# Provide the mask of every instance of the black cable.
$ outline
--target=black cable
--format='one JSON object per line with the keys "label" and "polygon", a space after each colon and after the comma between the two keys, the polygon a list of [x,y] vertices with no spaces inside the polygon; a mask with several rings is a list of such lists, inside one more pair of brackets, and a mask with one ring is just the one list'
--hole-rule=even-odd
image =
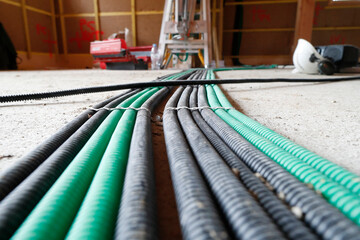
{"label": "black cable", "polygon": [[[56,133],[47,139],[39,145],[29,153],[20,159],[16,161],[14,165],[0,174],[0,201],[4,198],[16,187],[29,175],[42,163],[62,144],[78,129],[92,116],[98,112],[89,109],[85,111],[63,127]],[[129,91],[106,100],[98,104],[94,105],[94,108],[100,108],[124,95],[129,96]]]}
{"label": "black cable", "polygon": [[270,239],[285,239],[282,233],[258,204],[243,185],[226,165],[221,157],[206,138],[196,124],[193,119],[189,110],[182,107],[189,107],[189,96],[193,88],[188,86],[184,91],[177,105],[179,109],[177,112],[178,118],[187,139],[194,155],[207,182],[227,220],[233,232],[237,239],[251,240]]}
{"label": "black cable", "polygon": [[[256,198],[261,205],[278,226],[286,235],[290,239],[296,240],[297,239],[318,239],[303,222],[295,217],[284,203],[278,198],[274,194],[259,178],[255,176],[253,172],[245,165],[223,141],[211,128],[202,117],[198,110],[192,111],[192,115],[196,123],[210,142],[228,165],[235,171],[234,173],[239,177],[241,181],[246,187]],[[193,91],[190,97],[190,108],[198,107],[197,102],[197,87],[194,87]]]}
{"label": "black cable", "polygon": [[[176,112],[164,110],[163,123],[166,148],[168,158],[170,167],[172,181],[174,188],[178,212],[184,239],[229,239],[229,236],[218,212],[216,206],[196,164],[195,160],[187,143],[176,116]],[[167,103],[165,108],[170,108],[175,107],[184,88],[180,87],[172,96]]]}
{"label": "black cable", "polygon": [[[335,239],[350,240],[348,239],[358,240],[360,235],[360,229],[337,209],[332,206],[324,199],[294,177],[284,169],[261,152],[239,134],[221,119],[210,109],[202,109],[201,114],[205,120],[218,135],[251,170],[258,173],[273,186],[278,195],[282,195],[287,204],[293,207],[298,207],[304,215],[304,221],[319,235],[324,239],[334,240]],[[200,85],[198,99],[200,107],[209,107],[207,101],[204,87]]]}
{"label": "black cable", "polygon": [[[0,239],[6,239],[10,238],[32,210],[62,173],[70,163],[103,121],[110,113],[110,111],[105,110],[101,110],[88,120],[58,148],[38,167],[11,192],[0,202]],[[116,106],[139,90],[134,90],[118,98],[105,106],[111,108]]]}
{"label": "black cable", "polygon": [[123,190],[121,203],[116,225],[115,235],[114,239],[138,239],[140,235],[142,239],[158,239],[156,211],[156,201],[155,182],[152,143],[150,113],[146,109],[152,110],[169,92],[169,88],[163,88],[156,93],[143,104],[142,109],[138,111],[132,137]]}
{"label": "black cable", "polygon": [[[0,96],[0,103],[17,101],[41,99],[43,98],[58,97],[71,95],[91,93],[109,91],[113,91],[125,89],[141,88],[152,87],[167,86],[192,85],[217,84],[254,83],[261,83],[284,82],[295,83],[330,82],[349,81],[356,80],[360,80],[360,76],[353,76],[351,77],[323,78],[311,79],[298,79],[280,78],[258,79],[224,79],[204,80],[198,79],[188,80],[184,81],[185,80],[158,81],[146,82],[141,82],[124,84],[104,86],[94,87],[51,92],[43,93],[38,93],[18,95]],[[183,80],[192,73],[187,74],[189,75],[184,75]]]}

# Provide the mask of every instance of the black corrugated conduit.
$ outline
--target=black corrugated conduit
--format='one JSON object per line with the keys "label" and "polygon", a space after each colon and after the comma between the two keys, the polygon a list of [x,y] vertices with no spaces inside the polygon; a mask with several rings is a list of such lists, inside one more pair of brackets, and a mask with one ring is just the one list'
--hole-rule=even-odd
{"label": "black corrugated conduit", "polygon": [[[296,239],[318,239],[318,237],[313,234],[311,230],[305,226],[303,222],[295,217],[295,216],[281,200],[275,196],[273,192],[257,177],[253,173],[233,152],[211,128],[200,115],[199,111],[192,111],[192,115],[196,123],[210,142],[228,165],[240,179],[246,187],[255,197],[282,231],[285,233],[287,238],[295,240]],[[194,87],[190,97],[190,107],[193,108],[198,107],[197,102],[197,87]]]}
{"label": "black corrugated conduit", "polygon": [[[153,159],[151,124],[151,112],[154,108],[169,92],[169,88],[163,88],[154,95],[142,105],[142,109],[138,111],[132,137],[122,197],[120,208],[118,215],[114,239],[118,239],[158,239],[156,216],[156,202],[155,181]],[[147,108],[150,112],[146,110]]]}
{"label": "black corrugated conduit", "polygon": [[[176,116],[176,112],[171,110],[164,110],[163,123],[166,147],[171,173],[172,180],[175,192],[176,201],[180,219],[180,223],[184,239],[229,239],[229,236],[209,192],[205,183],[197,166],[194,158],[183,134]],[[184,88],[180,86],[167,103],[165,108],[175,108],[179,98]]]}
{"label": "black corrugated conduit", "polygon": [[227,166],[210,143],[198,128],[189,111],[186,107],[189,107],[189,98],[192,88],[188,86],[181,96],[177,106],[179,110],[177,111],[179,120],[187,140],[205,178],[228,222],[233,232],[237,239],[249,240],[272,239],[285,239],[282,233],[253,198],[247,190]]}
{"label": "black corrugated conduit", "polygon": [[[89,109],[78,116],[49,138],[39,145],[33,150],[28,154],[20,159],[11,167],[0,174],[0,201],[25,179],[29,175],[47,158],[62,144],[80,127],[92,116],[98,112],[93,110]],[[104,107],[111,102],[117,99],[126,94],[126,96],[130,96],[128,93],[132,92],[133,94],[140,90],[130,90],[121,94],[110,98],[100,103],[93,106],[93,108],[98,109]],[[169,74],[164,76],[158,77],[157,80],[164,80],[174,74]],[[116,104],[115,104],[106,107],[116,106]]]}
{"label": "black corrugated conduit", "polygon": [[[260,174],[265,180],[269,182],[279,196],[284,199],[289,206],[298,208],[300,214],[308,225],[320,236],[324,239],[341,239],[345,240],[354,239],[359,239],[360,233],[360,229],[340,212],[335,208],[331,206],[328,202],[307,186],[300,182],[284,169],[258,150],[252,144],[248,142],[233,129],[221,119],[210,109],[202,109],[201,114],[205,120],[209,125],[236,154],[252,171]],[[200,85],[198,95],[198,103],[199,107],[209,107],[207,101],[204,87]]]}
{"label": "black corrugated conduit", "polygon": [[[33,100],[45,98],[67,96],[71,95],[91,93],[100,92],[121,90],[126,89],[139,88],[173,86],[177,86],[185,84],[181,79],[177,81],[161,81],[143,82],[131,83],[115,85],[92,87],[52,92],[42,93],[24,94],[18,95],[4,96],[0,96],[0,103],[29,100]],[[299,83],[328,82],[348,81],[359,80],[360,76],[352,76],[350,77],[336,77],[328,78],[306,79],[294,79],[282,78],[260,79],[214,79],[198,80],[200,79],[187,80],[186,85],[220,84],[248,83],[265,83],[280,82]]]}
{"label": "black corrugated conduit", "polygon": [[[73,120],[67,124],[56,133],[39,145],[33,150],[25,156],[20,159],[11,167],[0,174],[0,201],[4,198],[16,187],[28,176],[42,163],[62,144],[76,131],[92,116],[98,113],[94,110],[88,109],[78,116]],[[123,96],[130,96],[128,92],[118,95],[93,106],[95,109],[103,107],[113,101]],[[133,90],[132,93],[136,93]]]}
{"label": "black corrugated conduit", "polygon": [[[0,233],[1,231],[0,239],[7,239],[11,236],[24,220],[52,185],[62,173],[88,140],[105,118],[109,115],[109,111],[101,110],[87,121],[48,158],[16,188],[0,202]],[[126,94],[106,105],[106,107],[113,108],[139,90],[136,90]]]}

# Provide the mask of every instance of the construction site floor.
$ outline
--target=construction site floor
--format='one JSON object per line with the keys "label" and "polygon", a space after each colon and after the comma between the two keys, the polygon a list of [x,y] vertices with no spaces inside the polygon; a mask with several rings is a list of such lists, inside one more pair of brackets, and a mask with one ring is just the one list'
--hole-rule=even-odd
{"label": "construction site floor", "polygon": [[[234,106],[240,111],[271,129],[287,137],[293,141],[359,175],[360,174],[360,81],[346,82],[298,83],[264,83],[230,84],[221,86]],[[95,104],[120,92],[113,92],[97,93],[22,102],[0,103],[0,172],[5,168],[45,140],[83,111]],[[0,95],[5,95],[63,90],[77,88],[134,82],[151,81],[162,75],[177,72],[177,70],[153,71],[115,71],[93,70],[66,70],[64,71],[9,71],[0,73]],[[322,78],[323,76],[292,74],[290,69],[269,69],[267,70],[246,70],[217,72],[218,78]],[[154,145],[159,145],[166,158],[161,129],[154,129]],[[160,120],[162,109],[158,108],[153,118]],[[161,122],[155,123],[161,127]]]}

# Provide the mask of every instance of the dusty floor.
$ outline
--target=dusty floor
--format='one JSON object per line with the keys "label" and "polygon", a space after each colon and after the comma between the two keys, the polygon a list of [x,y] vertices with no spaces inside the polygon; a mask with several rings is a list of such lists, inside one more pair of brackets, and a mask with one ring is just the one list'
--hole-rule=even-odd
{"label": "dusty floor", "polygon": [[[320,155],[360,175],[360,80],[350,82],[326,83],[286,83],[227,85],[221,86],[233,101],[237,109],[272,129]],[[25,154],[50,136],[80,113],[91,106],[119,92],[107,92],[33,101],[0,104],[0,131],[1,135],[0,146],[0,171]],[[69,71],[26,71],[0,72],[0,95],[60,90],[91,86],[123,83],[128,82],[153,80],[158,76],[177,71],[136,71],[67,70]],[[223,78],[289,77],[308,78],[314,76],[295,75],[285,68],[275,70],[252,70],[219,72],[218,77]],[[162,137],[158,135],[156,139]]]}

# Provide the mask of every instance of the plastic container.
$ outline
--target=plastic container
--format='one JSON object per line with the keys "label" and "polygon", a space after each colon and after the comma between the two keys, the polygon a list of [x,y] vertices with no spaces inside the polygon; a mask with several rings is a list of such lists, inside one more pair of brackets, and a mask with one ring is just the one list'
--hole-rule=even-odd
{"label": "plastic container", "polygon": [[158,48],[156,44],[154,44],[152,45],[151,54],[151,69],[154,70],[159,70],[160,68],[160,56],[158,50]]}

